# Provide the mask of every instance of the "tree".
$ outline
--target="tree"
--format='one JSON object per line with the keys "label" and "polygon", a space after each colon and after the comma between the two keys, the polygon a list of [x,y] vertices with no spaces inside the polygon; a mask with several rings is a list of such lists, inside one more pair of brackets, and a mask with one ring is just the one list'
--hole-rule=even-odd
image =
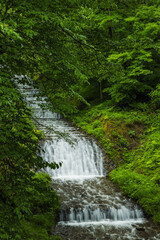
{"label": "tree", "polygon": [[83,7],[80,12],[82,21],[78,17],[79,25],[83,26],[83,32],[86,36],[88,44],[92,46],[94,50],[87,59],[86,63],[92,67],[89,78],[100,84],[101,99],[103,91],[104,99],[112,100],[112,104],[122,106],[130,106],[135,102],[142,102],[150,100],[150,94],[156,87],[159,81],[159,70],[158,66],[159,58],[159,10],[158,1],[132,1],[132,3],[127,1],[107,1],[103,2],[93,1],[92,8],[87,7]]}

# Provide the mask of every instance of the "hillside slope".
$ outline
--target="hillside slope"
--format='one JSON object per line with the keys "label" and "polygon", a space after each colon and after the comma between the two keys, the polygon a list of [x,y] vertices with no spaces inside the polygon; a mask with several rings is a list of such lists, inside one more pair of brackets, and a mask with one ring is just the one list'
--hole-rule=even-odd
{"label": "hillside slope", "polygon": [[104,148],[107,154],[108,158],[105,159],[105,164],[108,169],[110,178],[113,182],[118,183],[122,191],[130,197],[136,200],[142,207],[148,216],[152,216],[154,221],[160,222],[160,126],[159,122],[160,118],[160,113],[150,113],[146,111],[138,110],[120,111],[108,107],[103,103],[81,111],[72,117],[72,119],[76,125],[89,134],[93,135],[100,143]]}

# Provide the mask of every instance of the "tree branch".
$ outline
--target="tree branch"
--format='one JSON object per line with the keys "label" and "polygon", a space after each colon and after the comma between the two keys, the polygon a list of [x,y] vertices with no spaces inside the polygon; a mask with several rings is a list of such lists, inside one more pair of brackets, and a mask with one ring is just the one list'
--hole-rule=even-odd
{"label": "tree branch", "polygon": [[70,32],[65,29],[60,25],[59,26],[63,32],[64,32],[69,36],[75,41],[81,45],[83,45],[92,49],[96,51],[98,51],[96,48],[88,44],[83,42],[83,41],[78,39],[71,34]]}

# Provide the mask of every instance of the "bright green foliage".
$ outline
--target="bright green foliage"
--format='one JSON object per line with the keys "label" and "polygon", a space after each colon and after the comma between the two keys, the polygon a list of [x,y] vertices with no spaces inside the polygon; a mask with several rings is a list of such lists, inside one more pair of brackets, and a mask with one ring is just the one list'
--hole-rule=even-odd
{"label": "bright green foliage", "polygon": [[[27,224],[32,226],[33,222],[38,227],[39,223],[35,221],[39,216],[46,221],[46,226],[44,223],[42,229],[45,233],[45,239],[49,239],[48,233],[52,224],[54,224],[56,212],[59,210],[59,202],[57,197],[53,190],[49,186],[51,181],[49,177],[44,175],[36,175],[35,171],[49,166],[52,168],[58,167],[57,165],[45,163],[39,155],[40,148],[38,144],[41,139],[42,139],[43,135],[40,131],[35,128],[31,119],[31,112],[26,106],[18,91],[14,88],[14,84],[5,76],[0,78],[0,156],[0,210],[0,239],[23,239],[26,225]],[[25,239],[32,239],[27,230],[28,238]],[[25,225],[21,225],[22,221]]]}
{"label": "bright green foliage", "polygon": [[[77,43],[74,45],[74,37],[78,41],[84,41],[82,36],[77,33],[76,34],[69,29],[72,24],[67,20],[66,16],[70,10],[71,5],[74,13],[74,7],[69,1],[64,9],[65,3],[61,4],[57,1],[46,0],[44,1],[25,1],[27,0],[17,1],[1,1],[0,6],[1,15],[0,18],[0,45],[1,49],[0,64],[4,67],[0,69],[4,74],[8,74],[8,78],[13,78],[15,74],[20,75],[26,75],[32,78],[36,82],[38,83],[43,92],[43,94],[48,96],[49,100],[54,106],[55,109],[63,112],[72,112],[75,108],[72,103],[76,99],[84,99],[72,89],[72,85],[79,81],[83,82],[87,80],[86,74],[82,70],[82,64],[79,62],[77,50]],[[66,104],[63,107],[64,99]],[[23,78],[23,82],[26,82],[25,78]]]}
{"label": "bright green foliage", "polygon": [[[82,48],[85,52],[85,58],[79,50],[80,55],[88,69],[86,73],[88,77],[88,81],[90,85],[86,86],[88,82],[79,82],[76,88],[84,96],[89,100],[94,99],[99,97],[111,100],[112,104],[120,106],[132,106],[132,103],[150,101],[150,94],[156,87],[159,82],[160,75],[159,66],[159,62],[160,58],[159,53],[159,33],[160,15],[159,17],[160,8],[156,5],[157,1],[115,1],[92,1],[92,7],[88,6],[88,4],[82,5],[81,10],[77,12],[77,15],[72,17],[77,19],[77,31],[86,35],[86,42],[88,43]],[[86,49],[87,44],[91,47]]]}
{"label": "bright green foliage", "polygon": [[133,172],[129,169],[128,168],[124,169],[124,167],[122,167],[118,169],[113,171],[110,176],[112,180],[120,185],[121,190],[125,193],[130,197],[136,200],[143,208],[148,215],[152,215],[154,220],[158,222],[160,222],[160,213],[159,215],[160,210],[159,205],[160,207],[160,190],[159,186],[152,182],[150,178],[147,176]]}
{"label": "bright green foliage", "polygon": [[[15,75],[26,75],[32,78],[34,82],[38,83],[44,94],[48,95],[50,101],[55,103],[55,109],[63,110],[67,112],[72,112],[72,105],[67,104],[62,108],[62,102],[72,102],[72,99],[79,97],[70,86],[79,79],[86,81],[85,74],[82,74],[75,57],[74,49],[71,49],[72,43],[70,43],[70,33],[65,23],[65,15],[70,8],[71,3],[63,10],[64,2],[59,9],[59,2],[47,0],[43,1],[30,1],[24,0],[6,1],[2,0],[0,4],[0,81],[0,178],[1,182],[0,191],[0,210],[0,239],[23,239],[25,231],[26,239],[49,239],[48,235],[49,229],[54,222],[56,212],[59,207],[59,203],[55,194],[49,187],[49,182],[45,183],[45,179],[35,180],[35,171],[40,170],[48,166],[52,168],[59,167],[55,164],[49,164],[43,161],[39,154],[40,148],[38,144],[42,137],[42,133],[35,128],[31,119],[31,112],[26,107],[12,80]],[[28,79],[24,77],[21,82],[24,83]],[[43,228],[38,226],[44,221]],[[82,38],[77,34],[76,39]]]}
{"label": "bright green foliage", "polygon": [[159,39],[160,9],[157,1],[119,1],[115,0],[99,1],[94,0],[90,1],[66,1],[64,2],[47,0],[43,1],[17,1],[7,1],[2,0],[0,6],[1,13],[0,22],[0,37],[1,55],[0,59],[3,66],[3,71],[8,73],[8,68],[11,70],[10,75],[21,74],[30,76],[40,87],[44,95],[47,95],[55,110],[65,113],[72,113],[76,111],[76,106],[81,102],[87,103],[83,97],[89,100],[97,98],[104,99],[110,99],[112,104],[122,106],[130,106],[135,102],[142,102],[151,100],[150,94],[156,87],[159,82],[160,75],[159,66],[160,57],[159,54]]}
{"label": "bright green foliage", "polygon": [[32,204],[31,208],[33,215],[30,215],[27,220],[23,220],[20,222],[22,231],[23,231],[23,238],[27,239],[40,240],[38,239],[46,240],[50,240],[59,239],[57,236],[57,238],[49,234],[52,226],[56,223],[56,219],[55,216],[59,210],[59,200],[55,192],[51,189],[50,184],[51,184],[51,180],[49,176],[43,173],[37,173],[33,178],[33,183],[34,183],[33,187],[28,189],[28,195],[30,199],[29,200]]}
{"label": "bright green foliage", "polygon": [[153,90],[150,95],[151,95],[151,98],[153,106],[158,109],[160,104],[160,84],[159,84],[155,87],[157,88]]}
{"label": "bright green foliage", "polygon": [[[31,120],[31,115],[11,80],[16,75],[29,76],[41,90],[43,95],[47,95],[51,107],[65,115],[72,114],[77,111],[77,106],[80,108],[87,104],[86,100],[96,102],[105,100],[102,104],[90,109],[86,114],[82,112],[76,120],[82,128],[99,139],[116,165],[125,160],[129,167],[117,171],[114,177],[116,182],[116,174],[121,176],[121,171],[129,171],[133,173],[128,181],[145,184],[151,179],[151,184],[147,189],[148,194],[152,186],[157,190],[159,167],[158,159],[159,153],[159,132],[155,135],[151,135],[142,149],[137,152],[131,154],[129,150],[136,147],[139,141],[139,136],[145,128],[143,123],[157,125],[151,121],[152,117],[159,119],[155,113],[148,118],[151,104],[152,110],[158,108],[160,99],[159,88],[160,71],[159,66],[160,58],[159,51],[160,43],[159,39],[160,33],[160,13],[159,0],[99,0],[66,0],[62,1],[56,0],[20,0],[1,0],[0,5],[0,112],[0,173],[1,183],[0,190],[1,196],[0,203],[3,210],[1,219],[0,234],[0,239],[22,239],[22,227],[28,239],[48,239],[47,233],[49,228],[50,216],[49,212],[54,213],[58,204],[54,198],[54,193],[45,186],[46,178],[40,179],[37,186],[34,171],[48,166],[38,155],[39,149],[38,143],[42,138],[42,134],[34,126]],[[129,107],[138,109],[128,113],[113,110],[115,106],[120,108]],[[150,214],[148,199],[144,204],[143,199],[141,203],[146,210]],[[145,196],[139,197],[142,193],[138,189],[138,194],[134,197],[140,201]],[[44,221],[45,229],[41,229],[37,225]],[[53,197],[54,209],[50,208],[51,195]],[[44,191],[48,198],[48,210],[44,197]],[[47,209],[45,213],[39,213],[41,206]],[[154,199],[153,213],[158,201]],[[45,189],[39,189],[41,180]],[[135,155],[139,164],[130,157]],[[24,77],[21,82],[25,83],[28,79]],[[37,201],[39,207],[35,209],[35,201]],[[51,164],[52,168],[59,167],[55,164]],[[35,198],[31,196],[34,191],[36,192]],[[139,173],[141,167],[145,172]],[[34,235],[33,229],[37,229]],[[157,215],[154,219],[159,219]]]}
{"label": "bright green foliage", "polygon": [[97,138],[102,145],[106,150],[108,156],[114,162],[115,166],[119,165],[123,158],[123,154],[131,147],[129,146],[134,146],[134,147],[138,144],[139,140],[139,135],[143,133],[143,126],[144,122],[148,123],[149,119],[147,115],[142,113],[139,111],[132,111],[128,112],[124,111],[118,111],[111,107],[109,108],[107,105],[107,101],[103,103],[95,106],[93,106],[89,109],[84,110],[77,114],[72,115],[71,119],[75,122],[75,124],[83,130]]}
{"label": "bright green foliage", "polygon": [[149,129],[147,132],[148,136],[143,145],[136,150],[129,154],[124,157],[125,165],[112,172],[110,176],[113,181],[118,183],[123,191],[133,198],[137,200],[140,205],[144,208],[145,212],[153,216],[154,221],[160,222],[160,207],[159,209],[160,203],[160,142],[160,133],[159,128]]}
{"label": "bright green foliage", "polygon": [[105,102],[104,103],[91,107],[90,109],[84,110],[72,117],[72,119],[78,127],[97,138],[103,147],[106,149],[107,155],[114,166],[115,170],[111,171],[110,177],[116,184],[117,182],[124,193],[138,202],[149,216],[152,216],[155,221],[160,222],[160,167],[160,113],[149,113],[147,108],[143,105],[137,104],[137,111],[121,111],[114,108],[109,108]]}

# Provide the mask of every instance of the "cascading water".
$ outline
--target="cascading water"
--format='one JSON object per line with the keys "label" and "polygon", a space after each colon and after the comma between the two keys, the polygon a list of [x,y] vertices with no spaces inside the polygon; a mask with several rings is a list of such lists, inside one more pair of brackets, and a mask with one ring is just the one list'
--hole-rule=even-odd
{"label": "cascading water", "polygon": [[[95,141],[86,136],[73,127],[62,118],[60,114],[55,113],[48,110],[42,110],[41,106],[47,104],[44,97],[42,100],[37,100],[36,96],[35,96],[38,90],[27,86],[19,85],[21,93],[25,96],[28,106],[32,107],[33,113],[42,129],[46,134],[46,140],[43,144],[43,149],[42,156],[46,161],[50,162],[63,163],[61,168],[55,170],[47,169],[53,180],[53,187],[59,195],[61,200],[61,212],[59,218],[59,222],[53,230],[55,234],[62,236],[62,240],[72,240],[76,239],[83,240],[95,239],[99,240],[104,239],[118,240],[125,239],[160,239],[160,235],[157,235],[157,229],[153,226],[144,218],[142,210],[131,201],[125,198],[121,193],[116,190],[114,185],[105,176],[105,172],[103,166],[103,155],[101,150],[98,146]],[[71,144],[62,138],[58,138],[54,131],[48,132],[48,127],[55,129],[53,130],[69,133],[73,144]]]}
{"label": "cascading water", "polygon": [[[63,162],[62,167],[58,169],[52,171],[48,169],[53,178],[67,178],[71,179],[76,178],[87,178],[99,176],[103,176],[103,172],[102,155],[97,146],[95,143],[91,143],[89,140],[79,136],[74,137],[72,141],[74,141],[74,145],[72,145],[62,139],[58,141],[55,139],[50,140],[46,141],[43,148],[44,148],[45,152],[42,154],[44,159],[50,162],[56,161],[57,163],[62,162]],[[97,162],[96,161],[97,159],[101,160]]]}

